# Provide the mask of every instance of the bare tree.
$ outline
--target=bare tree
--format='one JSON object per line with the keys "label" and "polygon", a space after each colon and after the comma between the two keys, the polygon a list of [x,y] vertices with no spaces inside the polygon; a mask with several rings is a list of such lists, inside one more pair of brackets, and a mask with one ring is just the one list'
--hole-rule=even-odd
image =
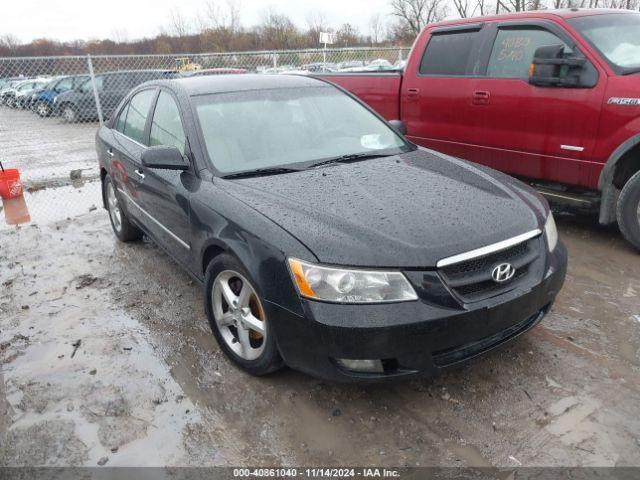
{"label": "bare tree", "polygon": [[182,14],[179,8],[175,8],[170,11],[170,23],[169,28],[171,33],[176,36],[180,38],[185,37],[190,34],[190,27],[189,23]]}
{"label": "bare tree", "polygon": [[345,48],[351,46],[358,43],[359,39],[359,33],[356,27],[349,23],[345,23],[338,29],[336,33],[337,41],[338,45]]}
{"label": "bare tree", "polygon": [[380,43],[382,39],[383,33],[383,27],[384,29],[382,18],[380,13],[375,13],[370,17],[369,24],[369,33],[372,46]]}
{"label": "bare tree", "polygon": [[129,36],[126,28],[114,28],[111,33],[111,37],[114,42],[119,43],[127,43],[129,40]]}
{"label": "bare tree", "polygon": [[289,17],[276,11],[272,8],[270,8],[262,14],[262,21],[258,28],[259,33],[262,38],[263,48],[272,49],[292,49],[297,47],[302,43],[300,33],[295,25]]}
{"label": "bare tree", "polygon": [[328,21],[325,12],[316,11],[308,14],[306,19],[307,27],[307,35],[311,44],[315,46],[318,44],[321,32],[327,32],[330,30]]}
{"label": "bare tree", "polygon": [[456,11],[461,18],[467,18],[473,16],[473,12],[470,11],[470,7],[469,0],[453,0],[453,4]]}
{"label": "bare tree", "polygon": [[425,25],[441,20],[446,16],[447,8],[444,0],[391,0],[390,4],[393,15],[398,18],[402,25],[415,36],[419,34]]}
{"label": "bare tree", "polygon": [[228,0],[224,1],[216,0],[209,0],[205,5],[204,13],[199,16],[201,28],[201,30],[211,29],[214,30],[227,30],[234,33],[240,29],[240,4],[235,0]]}
{"label": "bare tree", "polygon": [[5,34],[7,35],[0,36],[0,50],[5,51],[8,53],[13,53],[20,46],[20,42],[17,37],[10,34]]}

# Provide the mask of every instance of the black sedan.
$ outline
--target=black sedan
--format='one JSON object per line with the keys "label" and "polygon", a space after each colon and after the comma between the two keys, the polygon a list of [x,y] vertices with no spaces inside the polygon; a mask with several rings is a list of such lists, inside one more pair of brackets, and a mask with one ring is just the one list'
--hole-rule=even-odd
{"label": "black sedan", "polygon": [[413,145],[357,99],[323,80],[294,76],[234,75],[153,81],[132,90],[97,136],[104,202],[117,238],[128,242],[147,234],[203,285],[205,310],[218,343],[233,362],[254,375],[265,375],[286,365],[322,377],[337,380],[367,380],[433,373],[492,349],[534,327],[550,309],[563,283],[567,258],[546,201],[528,186],[502,174]]}

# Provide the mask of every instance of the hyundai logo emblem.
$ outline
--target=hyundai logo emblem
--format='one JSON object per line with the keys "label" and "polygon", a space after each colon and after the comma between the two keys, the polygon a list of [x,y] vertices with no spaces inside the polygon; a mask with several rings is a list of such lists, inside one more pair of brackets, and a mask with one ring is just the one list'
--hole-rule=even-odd
{"label": "hyundai logo emblem", "polygon": [[507,263],[502,264],[498,265],[493,269],[492,274],[492,279],[497,283],[502,283],[506,282],[510,280],[515,276],[516,270],[511,264]]}

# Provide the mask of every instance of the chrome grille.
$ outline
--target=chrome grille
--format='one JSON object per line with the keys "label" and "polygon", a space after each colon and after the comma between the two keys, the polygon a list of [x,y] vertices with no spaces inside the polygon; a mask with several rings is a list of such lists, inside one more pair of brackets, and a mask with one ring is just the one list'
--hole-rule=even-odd
{"label": "chrome grille", "polygon": [[[483,300],[512,290],[526,283],[532,272],[532,268],[540,257],[540,238],[536,237],[500,251],[492,253],[440,268],[439,272],[444,282],[463,303],[470,303]],[[505,283],[498,283],[493,280],[491,275],[494,268],[501,263],[510,263],[516,270],[514,277]]]}

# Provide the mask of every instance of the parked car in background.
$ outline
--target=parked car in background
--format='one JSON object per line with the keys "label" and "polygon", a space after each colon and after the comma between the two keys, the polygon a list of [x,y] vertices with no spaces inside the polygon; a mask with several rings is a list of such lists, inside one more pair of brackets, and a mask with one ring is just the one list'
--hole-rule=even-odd
{"label": "parked car in background", "polygon": [[54,99],[60,94],[74,89],[78,87],[89,79],[89,75],[78,75],[76,76],[65,76],[51,81],[40,90],[33,94],[31,100],[31,108],[42,117],[48,117],[53,111]]}
{"label": "parked car in background", "polygon": [[363,70],[368,71],[387,71],[394,70],[394,65],[389,61],[385,59],[378,59],[372,61],[365,65]]}
{"label": "parked car in background", "polygon": [[328,74],[324,77],[354,93],[389,120],[401,119],[408,136],[415,143],[495,168],[534,183],[550,198],[575,205],[599,208],[602,225],[617,222],[623,235],[631,244],[640,250],[640,34],[640,14],[631,11],[573,9],[553,11],[541,11],[449,21],[428,25],[415,42],[403,74]]}
{"label": "parked car in background", "polygon": [[479,355],[531,329],[545,317],[564,281],[567,257],[546,200],[528,186],[506,175],[412,145],[364,104],[329,83],[303,76],[236,75],[149,82],[133,90],[95,137],[105,201],[115,235],[124,242],[139,239],[144,231],[202,284],[206,311],[219,346],[235,364],[255,375],[264,375],[287,365],[320,377],[344,381],[383,379],[431,374]]}
{"label": "parked car in background", "polygon": [[47,85],[51,80],[47,78],[40,78],[28,83],[23,84],[18,88],[17,88],[12,107],[23,109],[29,109],[31,104],[32,95],[36,92],[40,91],[43,87]]}
{"label": "parked car in background", "polygon": [[5,88],[0,91],[0,102],[10,107],[13,107],[15,103],[15,99],[20,89],[24,88],[25,89],[31,88],[36,79],[21,79],[10,82]]}
{"label": "parked car in background", "polygon": [[187,78],[188,77],[202,76],[213,75],[218,75],[241,74],[248,73],[248,70],[240,68],[214,68],[197,70],[189,71],[180,71],[178,76]]}
{"label": "parked car in background", "polygon": [[6,77],[4,78],[0,78],[0,92],[6,88],[8,88],[13,82],[17,82],[24,79],[20,77]]}
{"label": "parked car in background", "polygon": [[[150,80],[172,78],[178,76],[178,72],[171,70],[134,70],[126,71],[107,72],[95,75],[95,83],[104,119],[109,119],[117,106],[130,90],[140,84]],[[61,93],[55,97],[53,110],[54,114],[62,116],[65,121],[70,122],[89,120],[95,120],[99,117],[94,95],[94,89],[93,82],[89,79],[72,90]]]}
{"label": "parked car in background", "polygon": [[355,61],[348,61],[340,62],[336,64],[336,69],[339,71],[346,71],[350,69],[361,69],[365,66],[363,61],[353,60]]}
{"label": "parked car in background", "polygon": [[314,73],[334,72],[337,71],[336,65],[332,63],[315,62],[315,63],[305,64],[301,66],[301,69],[307,72]]}

